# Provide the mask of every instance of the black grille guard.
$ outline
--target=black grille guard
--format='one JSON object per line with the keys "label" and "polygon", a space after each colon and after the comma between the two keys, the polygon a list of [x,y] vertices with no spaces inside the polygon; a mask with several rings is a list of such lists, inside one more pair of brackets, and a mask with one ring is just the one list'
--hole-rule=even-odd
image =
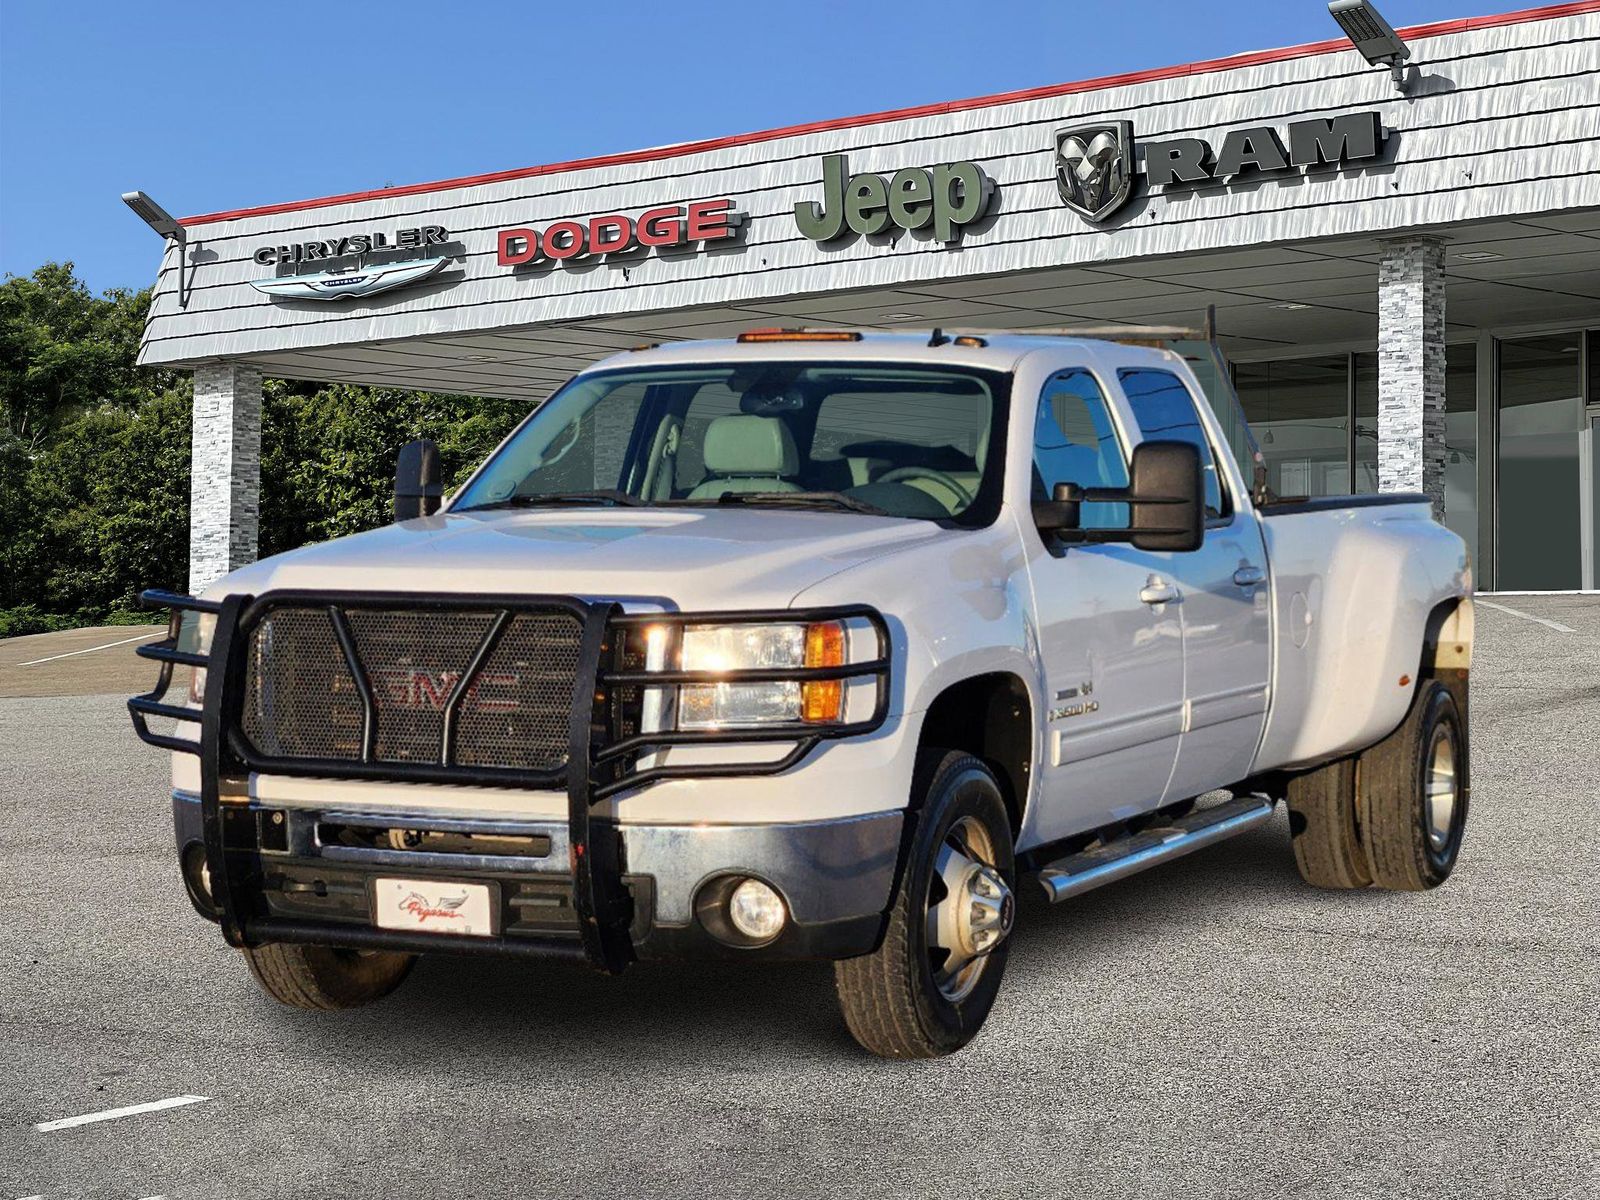
{"label": "black grille guard", "polygon": [[[590,603],[564,596],[449,595],[281,591],[214,601],[151,589],[141,594],[142,603],[171,610],[167,638],[137,647],[136,654],[161,663],[156,687],[127,701],[137,735],[150,745],[199,757],[204,838],[212,892],[224,937],[233,946],[251,946],[267,940],[314,940],[309,929],[295,929],[256,910],[249,897],[261,864],[255,851],[227,847],[223,832],[222,780],[254,773],[566,791],[574,903],[587,960],[602,971],[619,972],[634,958],[631,939],[632,899],[621,878],[620,840],[590,820],[595,803],[620,793],[663,780],[777,775],[796,766],[824,741],[872,733],[885,722],[889,697],[889,633],[881,614],[867,606],[727,612],[625,614],[615,602]],[[273,605],[327,605],[331,615],[344,607],[397,607],[420,610],[496,612],[496,620],[448,697],[444,717],[447,728],[509,619],[520,612],[565,613],[582,623],[564,766],[550,771],[474,766],[454,762],[448,733],[439,763],[377,761],[373,754],[376,712],[371,683],[345,632],[339,639],[363,709],[360,761],[270,757],[260,754],[240,732],[249,633]],[[826,724],[776,724],[756,729],[655,731],[612,737],[606,700],[614,688],[705,684],[867,679],[875,683],[872,713],[864,720]],[[810,622],[862,619],[877,633],[878,657],[835,667],[797,667],[711,671],[606,669],[613,638],[623,631],[657,625],[680,632],[684,626]],[[778,759],[749,763],[635,766],[636,758],[668,747],[793,741],[793,747]],[[202,708],[165,702],[176,664],[207,670]],[[179,648],[184,612],[212,615],[216,621],[208,653]],[[152,716],[200,725],[198,740],[154,732],[148,723]],[[519,946],[519,950],[571,957],[572,945],[555,941],[547,947]],[[331,940],[350,940],[352,930],[325,930]]]}

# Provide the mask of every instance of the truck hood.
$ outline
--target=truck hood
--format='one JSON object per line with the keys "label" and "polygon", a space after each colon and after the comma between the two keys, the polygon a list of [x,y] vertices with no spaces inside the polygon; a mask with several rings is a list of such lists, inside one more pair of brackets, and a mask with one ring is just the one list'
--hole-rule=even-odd
{"label": "truck hood", "polygon": [[933,522],[846,513],[760,509],[593,509],[439,514],[299,549],[241,568],[208,589],[208,596],[290,589],[505,594],[559,594],[629,600],[687,610],[786,607],[798,593],[828,577],[871,559],[947,535]]}

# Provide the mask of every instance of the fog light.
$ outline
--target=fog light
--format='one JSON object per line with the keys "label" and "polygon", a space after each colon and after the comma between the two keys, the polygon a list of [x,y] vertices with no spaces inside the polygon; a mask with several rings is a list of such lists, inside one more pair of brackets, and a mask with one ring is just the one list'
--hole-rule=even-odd
{"label": "fog light", "polygon": [[786,908],[783,899],[771,886],[757,879],[749,878],[736,885],[729,898],[728,913],[730,921],[739,932],[754,940],[765,941],[775,937],[782,929],[787,918]]}
{"label": "fog light", "polygon": [[190,897],[196,908],[211,919],[215,919],[216,904],[212,889],[212,882],[203,844],[198,841],[190,841],[185,847],[181,856],[181,874]]}

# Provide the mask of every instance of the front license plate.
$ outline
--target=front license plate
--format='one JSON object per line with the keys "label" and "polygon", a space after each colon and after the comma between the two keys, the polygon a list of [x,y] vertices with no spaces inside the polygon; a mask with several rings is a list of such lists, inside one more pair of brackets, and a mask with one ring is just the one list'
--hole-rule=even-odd
{"label": "front license plate", "polygon": [[378,878],[374,884],[374,910],[376,926],[386,929],[475,936],[493,936],[491,889],[486,885],[443,881]]}

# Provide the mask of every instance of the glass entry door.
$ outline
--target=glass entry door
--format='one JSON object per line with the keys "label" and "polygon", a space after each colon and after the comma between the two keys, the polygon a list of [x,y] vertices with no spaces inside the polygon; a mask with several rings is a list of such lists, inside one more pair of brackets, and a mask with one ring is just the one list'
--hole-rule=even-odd
{"label": "glass entry door", "polygon": [[1583,481],[1591,424],[1585,410],[1581,333],[1573,333],[1499,342],[1498,471],[1495,589],[1517,591],[1573,590],[1584,586],[1586,560],[1593,541],[1583,535],[1593,509]]}
{"label": "glass entry door", "polygon": [[1600,407],[1590,407],[1589,412],[1589,426],[1583,475],[1583,484],[1586,494],[1582,514],[1584,518],[1583,541],[1583,587],[1587,590],[1600,590]]}

